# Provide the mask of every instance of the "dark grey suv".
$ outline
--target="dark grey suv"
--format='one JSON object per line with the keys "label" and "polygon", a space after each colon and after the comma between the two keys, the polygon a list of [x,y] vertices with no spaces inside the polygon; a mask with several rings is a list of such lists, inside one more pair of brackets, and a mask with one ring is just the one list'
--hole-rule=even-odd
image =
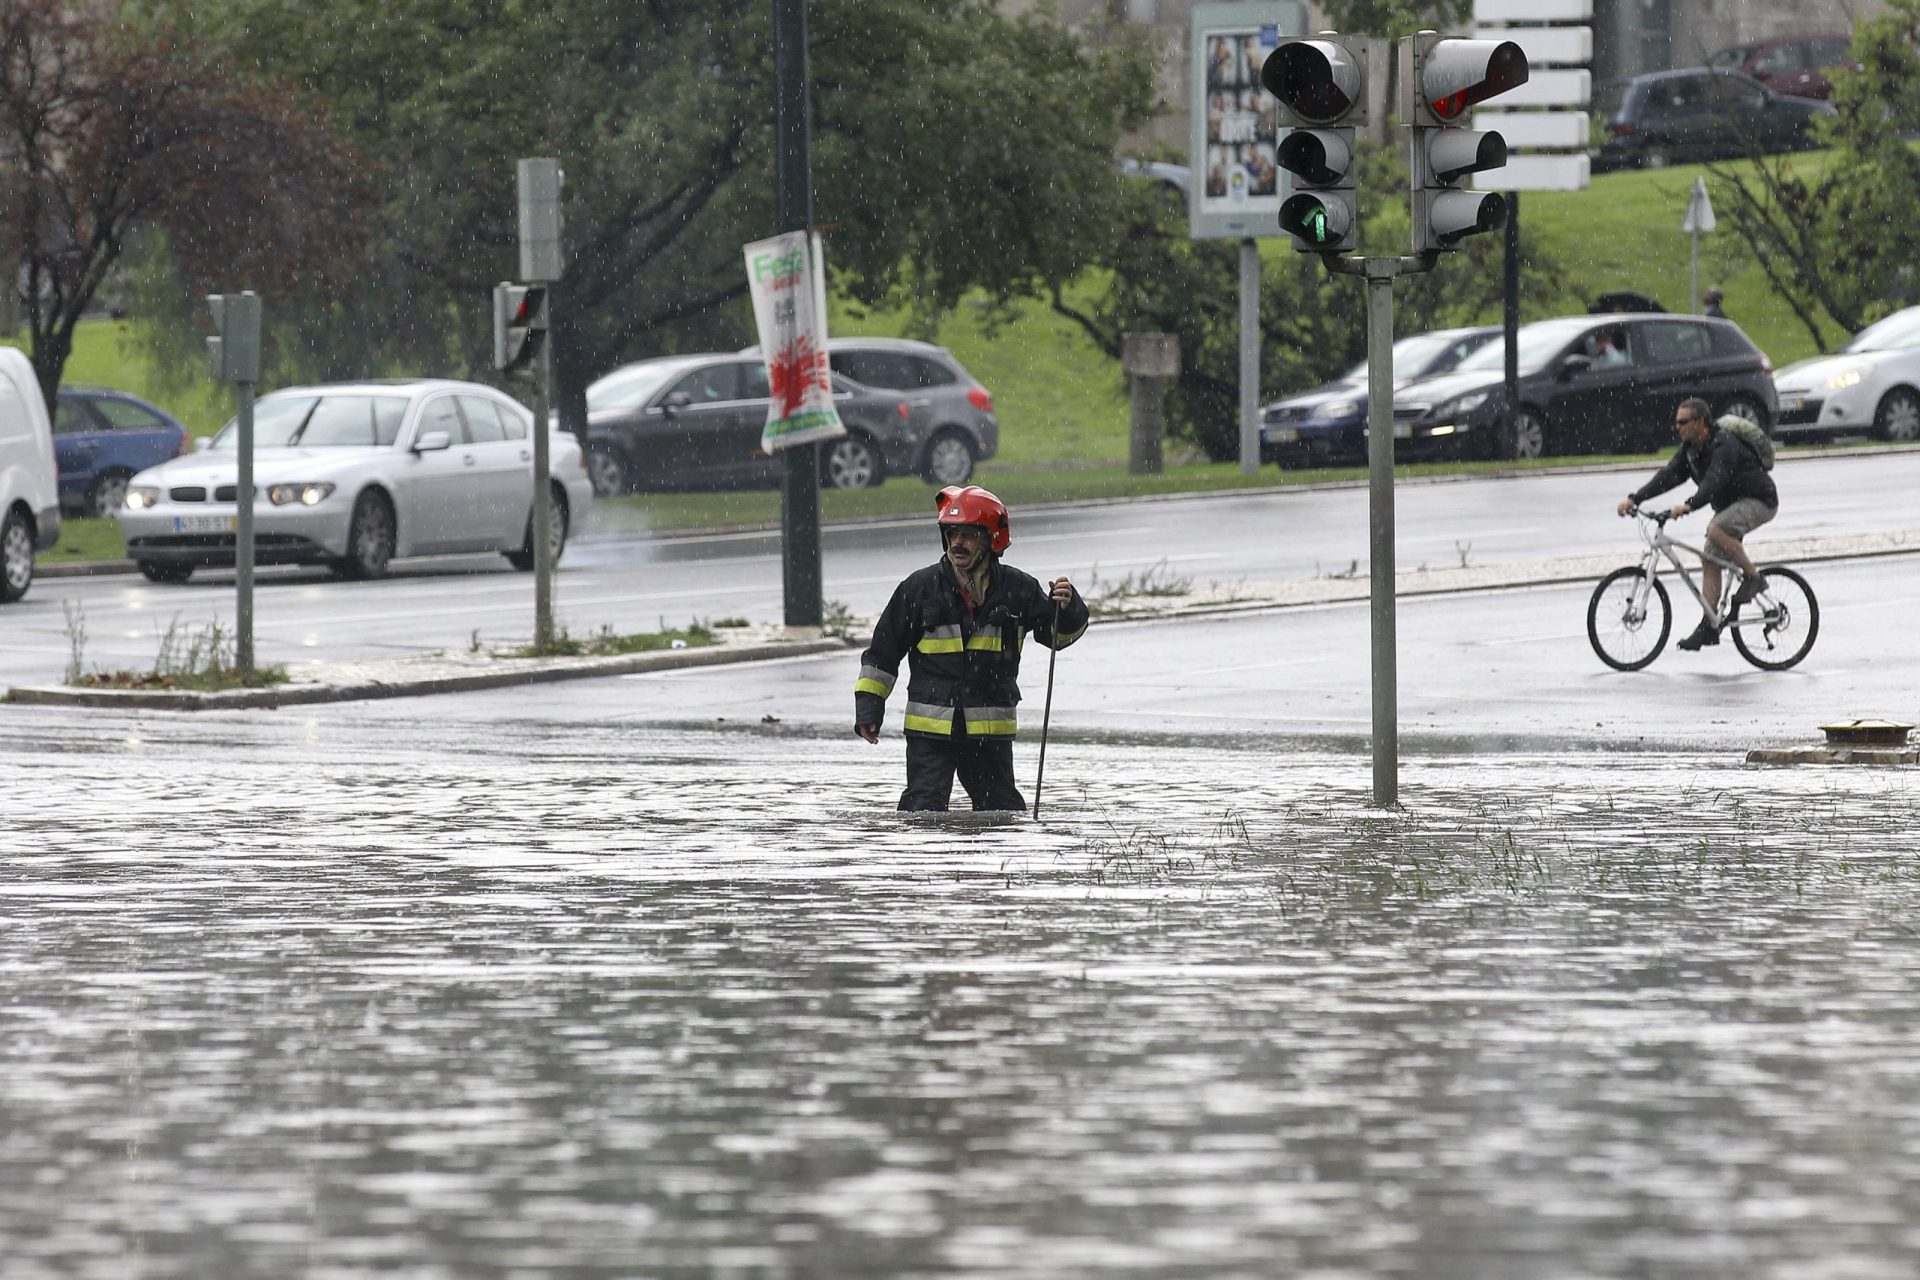
{"label": "dark grey suv", "polygon": [[1549,454],[1658,450],[1673,446],[1672,411],[1683,398],[1700,395],[1719,414],[1734,412],[1771,430],[1779,408],[1769,361],[1735,324],[1727,320],[1664,314],[1581,315],[1533,322],[1518,329],[1518,406],[1510,418],[1505,414],[1504,344],[1493,341],[1466,358],[1449,374],[1406,385],[1395,392],[1396,456],[1403,460],[1431,457],[1530,459]]}
{"label": "dark grey suv", "polygon": [[1643,75],[1603,85],[1596,95],[1596,114],[1605,133],[1591,163],[1595,173],[1630,168],[1658,168],[1675,163],[1737,157],[1756,151],[1770,154],[1812,147],[1814,121],[1837,114],[1830,103],[1775,92],[1738,71],[1696,68]]}
{"label": "dark grey suv", "polygon": [[[635,489],[703,489],[778,485],[784,466],[759,448],[770,405],[766,366],[757,355],[712,353],[659,358],[628,364],[593,382],[588,389],[587,465],[597,493],[605,496]],[[854,490],[880,484],[889,471],[913,465],[924,452],[924,441],[914,429],[913,411],[903,394],[864,387],[835,375],[835,405],[849,434],[821,446],[822,482],[831,487]]]}
{"label": "dark grey suv", "polygon": [[997,451],[999,428],[990,393],[944,348],[910,339],[848,338],[829,340],[829,358],[834,371],[866,387],[894,392],[905,397],[912,419],[912,433],[920,443],[911,467],[932,485],[966,484],[977,462],[991,458]]}

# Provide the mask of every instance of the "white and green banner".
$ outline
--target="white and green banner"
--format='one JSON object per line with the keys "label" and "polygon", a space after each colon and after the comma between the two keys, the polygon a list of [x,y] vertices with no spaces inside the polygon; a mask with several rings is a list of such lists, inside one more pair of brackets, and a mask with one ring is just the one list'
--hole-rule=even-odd
{"label": "white and green banner", "polygon": [[768,452],[846,435],[834,403],[828,356],[824,265],[820,237],[794,232],[746,245],[745,257],[761,348],[767,369],[770,394],[768,417],[762,436],[762,448]]}

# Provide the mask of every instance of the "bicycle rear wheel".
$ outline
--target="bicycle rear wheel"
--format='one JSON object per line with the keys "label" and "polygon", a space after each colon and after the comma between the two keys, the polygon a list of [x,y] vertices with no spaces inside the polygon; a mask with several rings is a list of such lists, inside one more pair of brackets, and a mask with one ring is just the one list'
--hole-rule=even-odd
{"label": "bicycle rear wheel", "polygon": [[1672,622],[1671,604],[1664,584],[1637,566],[1617,570],[1604,577],[1593,592],[1587,612],[1587,630],[1592,647],[1601,660],[1617,670],[1634,671],[1646,667],[1659,655],[1669,638]]}
{"label": "bicycle rear wheel", "polygon": [[1812,648],[1820,627],[1818,603],[1808,583],[1797,572],[1778,566],[1766,566],[1759,570],[1764,587],[1751,603],[1735,608],[1729,629],[1735,646],[1750,663],[1765,670],[1784,670],[1800,662]]}

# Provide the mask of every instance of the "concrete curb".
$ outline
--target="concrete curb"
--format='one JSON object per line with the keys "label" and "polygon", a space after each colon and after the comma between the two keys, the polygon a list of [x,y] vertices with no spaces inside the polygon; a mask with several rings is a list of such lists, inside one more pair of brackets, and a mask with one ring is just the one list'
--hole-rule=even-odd
{"label": "concrete curb", "polygon": [[7,699],[17,704],[74,706],[96,708],[187,711],[261,708],[481,690],[567,680],[806,656],[845,650],[849,643],[835,637],[812,640],[661,651],[604,657],[519,659],[444,655],[361,663],[304,664],[312,675],[334,674],[333,680],[305,678],[299,668],[290,682],[269,688],[213,691],[91,689],[63,686],[13,687]]}

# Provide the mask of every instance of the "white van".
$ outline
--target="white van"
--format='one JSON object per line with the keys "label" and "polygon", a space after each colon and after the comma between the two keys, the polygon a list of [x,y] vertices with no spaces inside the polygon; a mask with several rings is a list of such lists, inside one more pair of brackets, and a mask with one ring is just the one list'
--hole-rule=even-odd
{"label": "white van", "polygon": [[14,601],[25,595],[33,580],[35,552],[52,547],[58,539],[60,527],[56,467],[49,416],[30,360],[20,349],[0,346],[0,602]]}

